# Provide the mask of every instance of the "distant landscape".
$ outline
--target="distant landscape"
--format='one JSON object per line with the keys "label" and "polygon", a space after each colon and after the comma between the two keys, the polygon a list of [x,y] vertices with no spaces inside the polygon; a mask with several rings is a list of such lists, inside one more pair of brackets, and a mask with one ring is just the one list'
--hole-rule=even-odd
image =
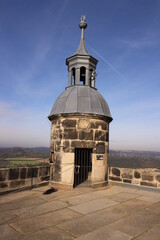
{"label": "distant landscape", "polygon": [[12,148],[0,148],[0,168],[14,168],[20,166],[44,165],[48,164],[49,152],[49,148],[45,147],[29,148],[14,147]]}
{"label": "distant landscape", "polygon": [[26,148],[18,147],[15,147],[11,148],[0,148],[0,159],[20,157],[24,157],[39,158],[45,158],[49,157],[50,152],[50,148],[46,147],[42,147]]}
{"label": "distant landscape", "polygon": [[115,167],[126,168],[156,168],[160,169],[160,152],[148,151],[116,151],[110,150],[109,155],[109,160],[108,162],[109,166]]}
{"label": "distant landscape", "polygon": [[[25,148],[19,147],[15,147],[11,148],[0,148],[0,168],[5,167],[11,167],[22,166],[39,165],[48,164],[48,159],[50,155],[50,148],[46,147]],[[134,168],[156,168],[160,169],[160,152],[144,151],[120,151],[110,150],[109,155],[109,160],[108,162],[109,166],[115,167]]]}

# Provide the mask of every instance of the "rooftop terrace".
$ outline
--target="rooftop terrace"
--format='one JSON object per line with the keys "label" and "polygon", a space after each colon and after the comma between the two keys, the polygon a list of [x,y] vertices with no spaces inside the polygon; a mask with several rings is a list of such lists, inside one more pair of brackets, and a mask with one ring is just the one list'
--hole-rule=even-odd
{"label": "rooftop terrace", "polygon": [[52,239],[59,240],[63,239],[68,240],[72,239],[85,240],[105,240],[128,240],[132,239],[141,240],[160,240],[160,191],[153,191],[148,188],[144,190],[141,188],[132,188],[125,185],[121,186],[116,185],[114,186],[109,186],[101,189],[83,188],[76,188],[71,191],[63,191],[61,190],[48,195],[43,195],[43,192],[49,188],[47,186],[21,192],[11,193],[7,195],[0,196],[0,239],[10,240],[12,239],[17,240],[21,239],[26,240],[30,239],[35,240]]}

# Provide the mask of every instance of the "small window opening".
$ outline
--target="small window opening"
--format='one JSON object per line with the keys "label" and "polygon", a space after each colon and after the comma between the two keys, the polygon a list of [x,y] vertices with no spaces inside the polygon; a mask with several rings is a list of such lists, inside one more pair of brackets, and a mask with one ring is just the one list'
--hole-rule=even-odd
{"label": "small window opening", "polygon": [[80,83],[81,85],[85,85],[86,75],[86,68],[85,67],[81,67],[80,70]]}
{"label": "small window opening", "polygon": [[75,85],[75,68],[72,68],[72,85]]}

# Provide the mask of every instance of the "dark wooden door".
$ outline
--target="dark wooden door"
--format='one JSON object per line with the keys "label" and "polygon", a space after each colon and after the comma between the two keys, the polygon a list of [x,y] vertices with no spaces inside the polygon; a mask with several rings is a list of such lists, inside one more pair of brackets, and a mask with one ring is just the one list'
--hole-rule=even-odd
{"label": "dark wooden door", "polygon": [[88,179],[88,173],[92,171],[92,149],[82,148],[76,148],[75,151],[74,175],[74,187],[75,187]]}

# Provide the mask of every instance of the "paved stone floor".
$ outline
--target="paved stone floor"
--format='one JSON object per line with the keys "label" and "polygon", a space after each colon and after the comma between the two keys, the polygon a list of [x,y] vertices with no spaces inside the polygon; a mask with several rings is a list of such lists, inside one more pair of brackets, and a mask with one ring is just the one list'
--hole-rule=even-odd
{"label": "paved stone floor", "polygon": [[77,188],[72,191],[60,191],[47,195],[43,195],[43,192],[50,187],[43,187],[31,190],[0,196],[0,239],[11,240],[45,240],[49,239],[62,240],[60,239],[69,240],[73,239],[82,240],[128,240],[132,239],[141,240],[160,240],[160,192],[156,192],[152,191],[114,185],[95,190],[91,188]]}

